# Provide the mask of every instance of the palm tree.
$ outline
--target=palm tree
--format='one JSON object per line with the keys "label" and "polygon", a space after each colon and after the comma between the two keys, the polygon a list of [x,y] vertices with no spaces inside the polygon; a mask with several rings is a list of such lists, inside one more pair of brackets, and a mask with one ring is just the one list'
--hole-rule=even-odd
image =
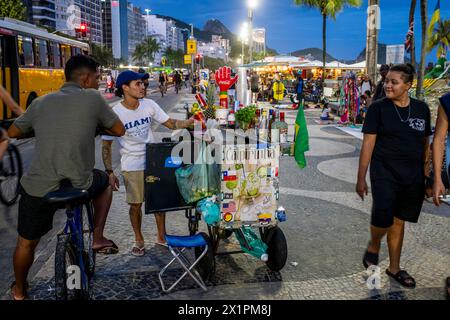
{"label": "palm tree", "polygon": [[421,47],[421,55],[418,75],[416,93],[416,97],[420,100],[424,99],[423,87],[423,83],[425,71],[425,61],[427,38],[427,27],[428,23],[427,10],[427,0],[420,0],[421,24],[422,31],[421,40],[422,40]]}
{"label": "palm tree", "polygon": [[136,46],[135,51],[133,54],[133,59],[139,63],[142,64],[146,63],[148,65],[154,58],[154,54],[159,51],[161,47],[157,40],[151,37],[147,37],[144,41]]}
{"label": "palm tree", "polygon": [[25,20],[26,7],[24,5],[21,1],[13,0],[1,0],[0,3],[0,17],[8,17],[20,20]]}
{"label": "palm tree", "polygon": [[428,40],[427,48],[427,52],[432,51],[436,47],[438,47],[437,57],[446,56],[448,50],[450,46],[450,18],[449,20],[439,21],[437,26],[434,30],[433,35]]}
{"label": "palm tree", "polygon": [[91,52],[92,55],[97,61],[100,65],[106,67],[110,66],[113,62],[114,58],[113,59],[113,54],[111,50],[105,46],[101,45],[92,44],[91,48],[92,54]]}
{"label": "palm tree", "polygon": [[305,6],[311,8],[316,8],[320,10],[323,20],[323,63],[322,82],[322,86],[325,78],[326,58],[326,32],[327,18],[330,17],[336,20],[336,15],[346,6],[356,7],[360,7],[362,3],[362,0],[294,0],[295,5],[301,6]]}
{"label": "palm tree", "polygon": [[[415,23],[414,22],[415,11],[417,0],[411,0],[411,3],[409,17],[409,26],[412,26],[410,25]],[[414,32],[412,35],[410,47],[411,61],[411,63],[414,67],[416,62],[415,59],[415,43],[414,39],[415,37]]]}

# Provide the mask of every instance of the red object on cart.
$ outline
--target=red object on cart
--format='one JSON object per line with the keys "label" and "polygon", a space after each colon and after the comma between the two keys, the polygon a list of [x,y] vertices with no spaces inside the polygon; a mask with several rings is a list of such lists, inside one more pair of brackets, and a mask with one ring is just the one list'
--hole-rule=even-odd
{"label": "red object on cart", "polygon": [[198,111],[193,115],[194,120],[199,121],[201,122],[202,126],[202,130],[206,130],[206,118],[203,113],[202,111]]}
{"label": "red object on cart", "polygon": [[207,104],[203,96],[199,93],[195,95],[195,97],[201,107],[204,108],[208,105]]}

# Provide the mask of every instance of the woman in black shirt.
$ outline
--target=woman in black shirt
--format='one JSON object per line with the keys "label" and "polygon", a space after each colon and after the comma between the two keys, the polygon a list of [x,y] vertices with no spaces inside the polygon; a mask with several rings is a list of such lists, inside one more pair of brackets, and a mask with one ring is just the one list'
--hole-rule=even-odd
{"label": "woman in black shirt", "polygon": [[390,263],[386,273],[405,287],[415,288],[415,280],[404,270],[400,270],[400,259],[403,242],[405,221],[416,223],[422,208],[425,190],[425,161],[428,154],[429,145],[428,138],[431,134],[430,113],[428,106],[423,102],[409,97],[408,92],[412,85],[415,71],[412,65],[398,65],[391,68],[386,77],[384,86],[386,97],[373,103],[368,110],[363,128],[364,138],[359,163],[358,179],[356,191],[362,199],[369,193],[365,177],[370,163],[370,174],[373,202],[371,221],[371,239],[363,258],[363,263],[366,268],[378,264],[378,255],[382,238],[387,234]]}

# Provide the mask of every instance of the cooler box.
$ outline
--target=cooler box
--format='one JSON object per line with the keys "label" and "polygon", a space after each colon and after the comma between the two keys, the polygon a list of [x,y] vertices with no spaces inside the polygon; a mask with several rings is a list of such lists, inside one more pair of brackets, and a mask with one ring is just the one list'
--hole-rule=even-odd
{"label": "cooler box", "polygon": [[175,175],[175,170],[179,168],[182,164],[182,152],[180,157],[171,157],[172,150],[179,142],[165,142],[163,143],[157,143],[147,144],[146,149],[145,191],[145,214],[151,214],[161,212],[177,211],[192,208],[192,206],[186,204],[179,191]]}

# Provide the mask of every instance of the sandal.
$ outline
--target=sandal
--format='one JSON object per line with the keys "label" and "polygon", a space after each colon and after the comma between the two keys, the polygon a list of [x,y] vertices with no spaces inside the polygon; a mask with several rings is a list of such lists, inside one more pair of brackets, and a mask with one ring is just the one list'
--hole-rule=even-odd
{"label": "sandal", "polygon": [[386,274],[398,282],[398,283],[407,288],[415,288],[416,284],[416,283],[413,277],[408,274],[407,271],[403,270],[401,270],[395,274],[391,273],[387,268],[386,270]]}
{"label": "sandal", "polygon": [[14,293],[13,287],[14,288],[16,284],[16,281],[13,281],[10,286],[11,293],[12,299],[12,300],[17,301],[21,301],[27,299],[27,293],[29,286],[28,280],[27,282],[26,280],[25,287],[25,293],[23,299],[17,299]]}
{"label": "sandal", "polygon": [[131,253],[133,256],[140,256],[138,257],[144,256],[145,252],[145,246],[141,247],[140,247],[136,244],[135,244],[132,246]]}
{"label": "sandal", "polygon": [[119,252],[118,246],[111,240],[109,240],[111,244],[110,245],[106,245],[102,247],[96,249],[92,249],[97,253],[104,254],[115,254]]}
{"label": "sandal", "polygon": [[[379,258],[379,254],[369,252],[366,248],[366,250],[363,256],[363,264],[366,269],[371,265],[378,265]],[[370,243],[369,244],[370,246]]]}

